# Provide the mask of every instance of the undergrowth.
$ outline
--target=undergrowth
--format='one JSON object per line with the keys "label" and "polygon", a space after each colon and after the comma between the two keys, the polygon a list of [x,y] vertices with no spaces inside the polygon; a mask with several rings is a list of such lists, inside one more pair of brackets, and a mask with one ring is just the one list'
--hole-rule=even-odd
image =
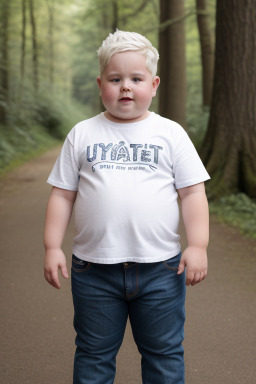
{"label": "undergrowth", "polygon": [[48,149],[58,144],[59,141],[57,139],[46,133],[43,127],[39,125],[37,125],[33,122],[31,124],[31,128],[24,131],[18,127],[8,127],[8,131],[4,127],[0,126],[0,134],[1,138],[0,143],[0,177],[4,175],[7,172],[13,169],[19,165],[32,158],[37,156]]}
{"label": "undergrowth", "polygon": [[21,105],[17,106],[17,103],[10,103],[8,107],[8,124],[4,126],[0,124],[0,176],[4,175],[7,171],[14,168],[18,165],[40,154],[44,151],[64,140],[69,130],[78,122],[86,118],[89,114],[75,101],[56,95],[46,95],[45,93],[32,101],[29,97]]}
{"label": "undergrowth", "polygon": [[210,208],[210,213],[216,215],[218,219],[227,224],[239,228],[242,235],[247,235],[255,239],[256,239],[256,201],[251,199],[243,193],[238,193],[226,197],[222,197],[218,202],[211,202],[209,206]]}

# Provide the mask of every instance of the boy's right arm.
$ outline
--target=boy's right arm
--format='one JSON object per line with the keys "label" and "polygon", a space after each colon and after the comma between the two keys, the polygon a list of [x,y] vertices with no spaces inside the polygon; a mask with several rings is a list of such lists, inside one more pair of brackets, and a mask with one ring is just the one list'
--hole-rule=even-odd
{"label": "boy's right arm", "polygon": [[77,192],[75,191],[71,191],[53,187],[50,196],[46,212],[44,239],[45,250],[44,269],[44,275],[49,284],[59,289],[60,285],[58,274],[58,270],[60,269],[63,277],[68,278],[68,273],[66,265],[66,258],[61,248],[65,233],[70,220],[71,215]]}

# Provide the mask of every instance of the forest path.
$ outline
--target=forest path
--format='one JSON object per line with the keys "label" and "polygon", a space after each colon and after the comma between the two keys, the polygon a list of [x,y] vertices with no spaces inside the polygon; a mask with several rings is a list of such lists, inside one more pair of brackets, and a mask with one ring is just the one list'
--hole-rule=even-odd
{"label": "forest path", "polygon": [[[43,276],[43,249],[42,238],[45,210],[50,190],[50,186],[45,182],[58,153],[59,147],[22,166],[0,181],[0,246],[1,334],[0,382],[6,384],[71,384],[75,334],[72,327],[73,311],[70,287],[70,280],[61,280],[62,290],[56,290],[47,284]],[[256,242],[241,236],[236,230],[220,224],[211,217],[211,239],[209,249],[209,274],[206,280],[199,285],[187,288],[187,316],[185,342],[186,384],[251,384],[255,382],[256,370],[255,358],[256,354]],[[140,384],[140,359],[128,325],[123,345],[117,359],[117,372],[115,384]],[[71,253],[72,227],[68,231],[64,245],[64,250],[67,256]],[[70,270],[70,256],[67,263]]]}

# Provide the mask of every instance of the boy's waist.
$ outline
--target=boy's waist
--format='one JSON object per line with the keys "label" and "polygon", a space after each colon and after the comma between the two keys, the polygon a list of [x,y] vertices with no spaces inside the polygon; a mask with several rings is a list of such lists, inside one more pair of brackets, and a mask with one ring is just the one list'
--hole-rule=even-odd
{"label": "boy's waist", "polygon": [[73,250],[73,254],[77,256],[80,259],[89,262],[99,264],[124,264],[124,266],[129,267],[137,263],[155,263],[167,260],[178,255],[180,252],[180,246],[178,242],[172,249],[161,249],[161,247],[154,247],[154,249],[150,249],[142,251],[141,249],[136,251],[135,247],[127,248],[123,251],[115,249],[119,252],[102,252],[96,249],[91,251],[86,251],[82,249],[74,244]]}

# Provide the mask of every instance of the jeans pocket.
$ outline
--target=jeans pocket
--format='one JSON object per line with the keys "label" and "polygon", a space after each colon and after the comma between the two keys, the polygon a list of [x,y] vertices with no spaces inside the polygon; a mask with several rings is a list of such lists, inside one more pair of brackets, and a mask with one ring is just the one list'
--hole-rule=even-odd
{"label": "jeans pocket", "polygon": [[72,257],[72,265],[71,269],[75,272],[84,272],[90,268],[91,264],[90,262],[83,260],[80,259],[73,254]]}
{"label": "jeans pocket", "polygon": [[181,251],[179,254],[167,260],[163,261],[164,266],[169,270],[176,271],[178,271],[178,269],[181,257]]}

